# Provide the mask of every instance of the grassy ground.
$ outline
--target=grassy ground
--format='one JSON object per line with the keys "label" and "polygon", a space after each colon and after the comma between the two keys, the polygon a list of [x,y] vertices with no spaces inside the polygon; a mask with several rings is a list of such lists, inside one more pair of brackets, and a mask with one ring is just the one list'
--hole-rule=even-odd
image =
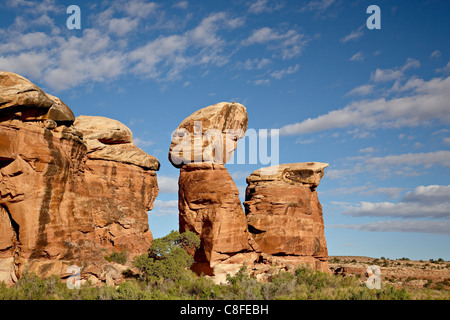
{"label": "grassy ground", "polygon": [[248,276],[243,267],[239,273],[229,279],[229,285],[215,285],[208,279],[194,275],[191,271],[185,270],[175,279],[162,278],[149,282],[133,277],[116,286],[94,286],[86,283],[79,289],[68,289],[66,283],[55,276],[46,279],[42,279],[33,274],[27,274],[11,287],[7,289],[4,284],[0,284],[0,300],[139,300],[143,299],[160,300],[186,299],[193,300],[219,300],[224,299],[235,300],[378,300],[441,299],[450,300],[449,290],[425,288],[418,289],[406,288],[399,289],[389,283],[382,283],[381,289],[368,289],[359,277],[345,277],[316,272],[306,268],[299,268],[293,273],[283,272],[273,278],[271,282],[261,283]]}

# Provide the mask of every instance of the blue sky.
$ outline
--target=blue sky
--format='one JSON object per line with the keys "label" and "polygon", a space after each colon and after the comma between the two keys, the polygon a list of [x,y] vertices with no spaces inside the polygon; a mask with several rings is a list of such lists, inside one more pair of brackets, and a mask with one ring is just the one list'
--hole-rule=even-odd
{"label": "blue sky", "polygon": [[[448,39],[450,8],[448,1],[345,1],[341,0],[269,1],[265,0],[205,1],[36,1],[2,1],[0,8],[0,69],[16,72],[27,77],[46,91],[61,98],[78,115],[97,115],[117,119],[132,129],[136,145],[161,160],[161,168],[158,174],[160,193],[149,216],[150,227],[155,237],[163,236],[173,229],[178,229],[177,202],[177,171],[167,160],[172,132],[184,118],[200,108],[223,101],[235,101],[246,105],[251,129],[279,129],[279,155],[281,163],[316,161],[330,163],[318,189],[324,212],[326,238],[330,255],[359,255],[377,257],[424,259],[450,258],[450,43]],[[247,175],[266,164],[235,164],[226,164],[239,189],[243,201]],[[81,8],[81,30],[68,30],[66,7],[75,3]],[[366,25],[368,5],[378,5],[381,10],[381,30],[369,30]]]}

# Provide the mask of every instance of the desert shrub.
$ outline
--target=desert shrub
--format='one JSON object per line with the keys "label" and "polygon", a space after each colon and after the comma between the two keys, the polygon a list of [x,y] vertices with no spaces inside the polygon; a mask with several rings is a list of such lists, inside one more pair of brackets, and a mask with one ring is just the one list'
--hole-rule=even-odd
{"label": "desert shrub", "polygon": [[263,284],[257,281],[256,278],[250,276],[247,272],[247,267],[245,264],[234,276],[227,275],[228,289],[225,293],[225,299],[251,300],[257,300],[262,299],[262,290]]}
{"label": "desert shrub", "polygon": [[375,290],[376,299],[379,300],[409,300],[410,296],[407,292],[405,288],[400,289],[396,289],[395,287],[391,285],[387,285],[386,287],[380,290]]}
{"label": "desert shrub", "polygon": [[192,256],[188,254],[186,250],[198,248],[200,243],[199,238],[193,233],[188,231],[182,234],[172,230],[167,236],[154,240],[152,246],[149,248],[148,253],[135,257],[132,265],[139,269],[139,278],[147,283],[151,282],[155,284],[161,283],[165,280],[172,281],[177,281],[193,272],[187,269],[192,265],[193,261]]}
{"label": "desert shrub", "polygon": [[121,264],[126,264],[128,255],[126,251],[121,251],[123,252],[113,252],[109,255],[104,256],[105,259],[109,262],[115,262]]}
{"label": "desert shrub", "polygon": [[8,289],[3,284],[1,291],[1,298],[5,300],[42,300],[53,299],[56,292],[55,283],[54,279],[46,280],[39,277],[34,273],[25,272],[15,285]]}

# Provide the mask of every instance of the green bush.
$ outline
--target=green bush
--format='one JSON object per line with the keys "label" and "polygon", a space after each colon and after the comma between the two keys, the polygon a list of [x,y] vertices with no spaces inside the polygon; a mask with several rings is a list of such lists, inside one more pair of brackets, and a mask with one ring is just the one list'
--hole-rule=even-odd
{"label": "green bush", "polygon": [[151,282],[155,284],[159,281],[169,280],[176,281],[184,277],[189,276],[190,271],[189,269],[193,262],[192,256],[188,254],[186,250],[192,250],[198,248],[200,244],[200,239],[193,233],[188,231],[181,234],[175,231],[171,231],[167,236],[154,240],[152,246],[149,248],[148,253],[135,257],[133,265],[140,270],[139,278],[147,283]]}
{"label": "green bush", "polygon": [[121,251],[123,252],[112,252],[111,254],[104,257],[107,261],[111,262],[115,262],[121,264],[126,264],[128,255],[126,251]]}

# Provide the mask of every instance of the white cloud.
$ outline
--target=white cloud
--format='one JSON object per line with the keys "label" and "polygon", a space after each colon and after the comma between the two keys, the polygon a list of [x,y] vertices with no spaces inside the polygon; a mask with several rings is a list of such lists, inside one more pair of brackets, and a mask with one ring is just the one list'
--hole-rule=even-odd
{"label": "white cloud", "polygon": [[374,85],[368,84],[366,85],[362,85],[355,88],[350,91],[346,94],[346,96],[351,95],[358,95],[360,96],[367,95],[373,92],[374,90]]}
{"label": "white cloud", "polygon": [[261,85],[266,85],[270,83],[270,80],[268,79],[259,79],[257,80],[256,80],[252,83],[255,83],[253,84],[258,86]]}
{"label": "white cloud", "polygon": [[301,138],[297,139],[295,142],[296,144],[300,144],[304,145],[313,143],[317,140],[313,139],[307,139],[305,140]]}
{"label": "white cloud", "polygon": [[357,61],[359,62],[364,61],[364,56],[363,52],[359,51],[361,52],[358,52],[352,56],[349,60],[352,61]]}
{"label": "white cloud", "polygon": [[435,152],[423,153],[411,153],[395,155],[390,155],[382,157],[373,157],[365,161],[367,165],[382,168],[388,168],[394,166],[421,166],[425,168],[429,168],[436,165],[450,167],[450,151],[433,151]]}
{"label": "white cloud", "polygon": [[322,13],[330,7],[335,1],[336,0],[315,0],[307,3],[301,10],[303,12],[309,12],[314,11],[318,13]]}
{"label": "white cloud", "polygon": [[450,218],[450,186],[431,185],[429,186],[419,186],[413,191],[407,192],[403,197],[401,201],[396,203],[392,202],[380,202],[376,203],[364,201],[355,206],[353,205],[344,210],[343,214],[351,216],[389,217],[404,218]]}
{"label": "white cloud", "polygon": [[254,69],[258,70],[262,69],[271,63],[272,63],[270,59],[265,58],[261,58],[261,59],[256,58],[254,59],[247,59],[245,63],[244,64],[244,68],[247,70],[254,70]]}
{"label": "white cloud", "polygon": [[175,8],[183,9],[187,9],[189,4],[188,1],[180,1],[176,3],[172,6]]}
{"label": "white cloud", "polygon": [[450,218],[450,204],[446,203],[442,204],[424,205],[413,203],[407,203],[403,202],[399,203],[385,202],[376,203],[368,202],[361,202],[357,207],[350,208],[342,213],[346,215],[352,216],[389,217],[418,218]]}
{"label": "white cloud", "polygon": [[376,188],[371,188],[361,193],[364,195],[377,195],[381,194],[385,195],[390,199],[395,199],[399,197],[400,193],[404,191],[404,188],[394,187],[380,187]]}
{"label": "white cloud", "polygon": [[258,1],[252,3],[249,7],[249,12],[253,14],[268,13],[281,9],[284,6],[281,4],[277,4],[269,6],[269,1],[267,0],[256,0]]}
{"label": "white cloud", "polygon": [[362,26],[357,29],[351,32],[347,35],[341,39],[341,42],[345,43],[349,41],[353,41],[357,40],[363,36],[364,34],[363,30],[365,26]]}
{"label": "white cloud", "polygon": [[450,145],[450,137],[445,137],[447,138],[443,138],[443,143],[447,145]]}
{"label": "white cloud", "polygon": [[[132,69],[136,73],[145,75],[150,78],[161,78],[163,74],[166,74],[166,80],[170,80],[177,79],[182,70],[192,66],[205,64],[222,65],[227,62],[227,55],[222,54],[226,45],[225,41],[218,35],[218,31],[222,29],[233,29],[243,25],[243,19],[239,18],[230,18],[225,12],[220,12],[211,15],[205,18],[194,28],[180,35],[176,34],[161,37],[150,41],[144,46],[132,51],[129,56],[130,60],[135,63]],[[190,53],[186,53],[189,49]]]}
{"label": "white cloud", "polygon": [[300,34],[295,30],[292,29],[285,32],[280,32],[268,27],[264,27],[259,29],[254,30],[251,34],[246,40],[242,41],[242,45],[247,46],[258,44],[267,44],[267,49],[278,52],[281,56],[283,60],[290,59],[300,55],[305,47],[309,41],[304,34]]}
{"label": "white cloud", "polygon": [[450,73],[450,60],[445,67],[436,69],[436,72],[441,73]]}
{"label": "white cloud", "polygon": [[50,64],[47,53],[37,52],[23,52],[16,55],[0,56],[0,69],[8,71],[12,71],[19,74],[38,79],[44,77],[44,71]]}
{"label": "white cloud", "polygon": [[159,190],[159,193],[178,193],[178,179],[173,177],[158,175],[157,178]]}
{"label": "white cloud", "polygon": [[120,10],[124,10],[130,17],[146,18],[151,14],[155,13],[158,6],[157,4],[153,2],[149,2],[138,0],[134,0],[130,1],[125,1],[121,3],[117,3],[117,8]]}
{"label": "white cloud", "polygon": [[418,126],[430,121],[438,121],[442,123],[450,123],[450,114],[448,111],[448,101],[450,101],[450,77],[445,78],[435,78],[428,81],[422,81],[422,86],[414,88],[413,92],[406,96],[402,97],[396,97],[391,99],[381,98],[374,100],[364,100],[353,102],[341,109],[329,111],[327,114],[321,115],[315,118],[309,118],[301,122],[284,126],[280,130],[281,135],[303,134],[338,128],[355,127],[365,127],[369,129],[382,128],[390,128],[413,127]]}
{"label": "white cloud", "polygon": [[446,235],[450,235],[450,221],[428,221],[406,220],[394,220],[392,221],[384,221],[372,222],[360,224],[350,224],[326,225],[327,228],[342,228],[373,232],[403,232],[422,233],[426,233]]}
{"label": "white cloud", "polygon": [[178,210],[178,200],[169,200],[165,201],[161,200],[155,200],[153,209],[150,214],[157,216],[172,215],[176,215],[179,213]]}
{"label": "white cloud", "polygon": [[133,140],[134,144],[141,148],[144,147],[150,146],[150,145],[154,144],[154,141],[149,140],[140,138],[138,137],[134,137]]}
{"label": "white cloud", "polygon": [[117,34],[119,36],[123,36],[132,31],[135,30],[138,25],[138,19],[132,19],[128,17],[124,18],[114,18],[109,21],[109,28],[110,32]]}
{"label": "white cloud", "polygon": [[361,149],[358,151],[361,153],[372,153],[374,152],[374,148],[372,147],[369,147]]}
{"label": "white cloud", "polygon": [[441,203],[446,202],[450,202],[450,185],[447,186],[443,185],[430,185],[428,186],[419,186],[414,190],[406,193],[403,198],[404,201],[413,202],[420,202],[426,204]]}
{"label": "white cloud", "polygon": [[[371,184],[366,184],[366,185],[354,187],[344,187],[331,189],[326,191],[322,191],[322,193],[327,193],[325,194],[334,196],[343,195],[357,195],[355,194],[367,196],[384,195],[390,200],[398,198],[401,193],[405,190],[404,188],[394,187],[376,187]],[[351,206],[350,202],[343,204],[337,204],[340,206],[347,207],[347,208]],[[327,174],[327,179],[328,177],[328,171]]]}
{"label": "white cloud", "polygon": [[271,76],[276,79],[280,80],[281,79],[287,75],[292,74],[298,71],[300,67],[299,63],[294,66],[291,66],[285,69],[275,71],[271,73]]}
{"label": "white cloud", "polygon": [[236,172],[232,172],[231,175],[232,178],[235,182],[239,180],[244,180],[253,172],[249,171],[234,171]]}
{"label": "white cloud", "polygon": [[[155,25],[143,20],[156,13],[159,6],[155,3],[140,0],[128,1],[106,2],[98,7],[107,5],[104,10],[96,14],[93,28],[83,28],[81,32],[67,33],[64,25],[58,25],[46,14],[52,12],[65,12],[65,8],[54,4],[54,1],[46,0],[39,4],[24,1],[11,3],[22,10],[23,15],[19,14],[8,30],[1,30],[2,42],[0,46],[0,69],[19,73],[34,80],[38,79],[53,90],[64,90],[77,85],[114,80],[117,77],[126,73],[133,73],[162,81],[178,80],[181,72],[190,67],[201,65],[215,65],[220,66],[228,62],[228,58],[234,51],[225,49],[230,45],[218,34],[222,30],[236,29],[244,24],[244,17],[232,17],[224,12],[214,13],[200,20],[196,26],[181,33],[165,35],[131,47],[127,35],[140,31],[141,23],[147,22],[143,27],[150,28]],[[41,16],[36,15],[36,11],[43,12]],[[186,6],[185,1],[178,6]]]}
{"label": "white cloud", "polygon": [[430,55],[430,58],[434,58],[436,59],[441,57],[442,55],[442,53],[438,50],[433,51]]}
{"label": "white cloud", "polygon": [[416,68],[420,67],[420,62],[417,60],[410,58],[408,58],[406,62],[403,66],[399,68],[387,69],[376,69],[376,71],[371,75],[371,79],[375,82],[384,82],[401,79],[404,75],[405,71],[412,68]]}

